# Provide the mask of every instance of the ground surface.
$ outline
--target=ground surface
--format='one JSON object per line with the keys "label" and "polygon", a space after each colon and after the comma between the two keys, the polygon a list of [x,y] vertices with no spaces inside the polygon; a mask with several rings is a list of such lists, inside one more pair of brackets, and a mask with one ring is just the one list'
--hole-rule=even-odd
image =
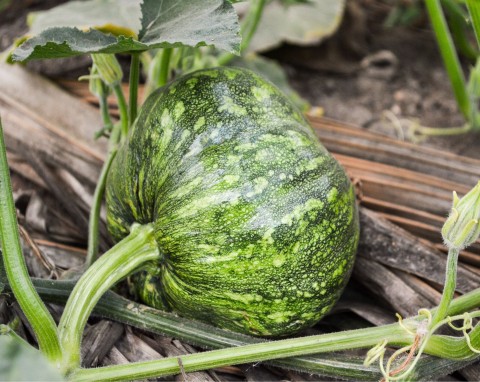
{"label": "ground surface", "polygon": [[[373,0],[350,0],[348,4],[347,13],[340,31],[332,38],[318,46],[303,48],[288,46],[266,54],[270,57],[277,58],[283,65],[295,89],[312,104],[322,108],[326,116],[389,135],[403,138],[401,134],[392,123],[382,117],[389,111],[392,120],[411,120],[418,118],[423,125],[445,127],[462,125],[463,119],[458,110],[434,40],[426,19],[408,27],[388,29],[381,25],[389,9],[381,6],[387,1]],[[26,11],[47,8],[63,1],[55,0],[14,0],[6,12],[0,12],[0,51],[9,46],[15,38],[26,31],[25,21]],[[89,62],[88,58],[70,60],[37,62],[29,65],[33,70],[54,78],[68,78],[75,79],[86,72]],[[480,134],[469,134],[468,136],[426,140],[423,144],[444,148],[465,155],[480,158],[480,152],[477,148],[480,142]],[[337,328],[348,327],[352,315],[336,315],[331,319]],[[326,319],[322,325],[327,326],[333,324]],[[470,63],[464,62],[466,69]]]}
{"label": "ground surface", "polygon": [[[347,10],[347,15],[340,30],[335,37],[318,47],[304,48],[287,47],[269,54],[274,57],[278,57],[290,67],[289,73],[293,84],[297,90],[313,104],[323,107],[326,116],[345,121],[401,138],[401,136],[391,123],[385,121],[384,114],[389,111],[399,119],[419,120],[422,125],[440,127],[460,126],[465,122],[457,108],[450,84],[442,63],[436,44],[426,19],[408,27],[386,28],[382,26],[382,20],[388,10],[365,6],[381,2],[369,1],[354,2],[350,1]],[[469,134],[466,140],[465,136],[429,139],[422,143],[448,149],[454,152],[469,156],[480,157],[478,146],[480,138],[479,134]],[[471,63],[463,61],[467,70]],[[404,130],[409,123],[403,123]]]}

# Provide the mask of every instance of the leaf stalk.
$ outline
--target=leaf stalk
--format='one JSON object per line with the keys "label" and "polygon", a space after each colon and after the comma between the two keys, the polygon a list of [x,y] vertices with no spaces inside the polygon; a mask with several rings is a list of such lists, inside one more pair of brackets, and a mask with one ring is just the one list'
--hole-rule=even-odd
{"label": "leaf stalk", "polygon": [[80,366],[80,346],[84,327],[92,311],[102,295],[118,282],[147,262],[159,259],[160,255],[153,233],[152,225],[143,225],[134,224],[131,229],[131,233],[102,256],[82,275],[72,292],[67,302],[59,324],[59,337],[63,352],[62,371],[67,375]]}

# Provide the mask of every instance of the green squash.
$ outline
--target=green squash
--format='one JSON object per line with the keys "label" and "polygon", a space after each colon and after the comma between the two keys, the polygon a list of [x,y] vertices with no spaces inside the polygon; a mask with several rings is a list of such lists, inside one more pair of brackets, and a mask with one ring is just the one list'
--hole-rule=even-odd
{"label": "green squash", "polygon": [[194,72],[153,93],[146,101],[128,139],[119,151],[112,166],[107,183],[108,227],[117,242],[128,234],[132,223],[153,223],[162,259],[133,276],[133,282],[140,297],[146,304],[236,331],[257,335],[272,336],[291,334],[312,325],[328,312],[339,297],[351,273],[359,235],[358,215],[353,188],[343,169],[320,143],[302,115],[277,88],[252,72],[236,68],[220,68]]}

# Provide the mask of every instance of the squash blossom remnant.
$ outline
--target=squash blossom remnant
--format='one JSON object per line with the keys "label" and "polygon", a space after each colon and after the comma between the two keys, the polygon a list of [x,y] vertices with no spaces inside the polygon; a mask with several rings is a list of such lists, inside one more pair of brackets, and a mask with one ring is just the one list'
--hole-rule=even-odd
{"label": "squash blossom remnant", "polygon": [[118,61],[115,56],[116,55],[111,54],[97,53],[92,55],[92,60],[96,68],[101,79],[109,86],[113,86],[119,84],[123,77],[123,72]]}
{"label": "squash blossom remnant", "polygon": [[455,191],[453,194],[453,204],[451,212],[442,229],[442,235],[446,246],[450,249],[455,249],[460,250],[470,245],[477,240],[480,235],[480,180],[475,187],[466,194],[463,198],[459,199]]}

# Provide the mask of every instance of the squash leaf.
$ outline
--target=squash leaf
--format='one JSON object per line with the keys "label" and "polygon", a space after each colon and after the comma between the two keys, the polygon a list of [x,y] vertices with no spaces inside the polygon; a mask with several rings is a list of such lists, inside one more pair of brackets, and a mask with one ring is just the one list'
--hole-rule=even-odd
{"label": "squash leaf", "polygon": [[140,8],[141,0],[92,0],[88,1],[73,1],[66,3],[45,11],[32,12],[28,16],[27,22],[30,28],[29,35],[34,36],[49,28],[56,27],[75,27],[81,30],[87,30],[91,28],[118,35],[135,36],[140,28],[141,10]]}
{"label": "squash leaf", "polygon": [[[140,8],[138,12],[142,17],[137,23],[125,20],[125,11],[119,12],[117,8],[122,7],[125,0],[87,0],[80,7],[75,1],[64,5],[60,12],[57,8],[51,10],[52,22],[46,23],[47,15],[36,14],[32,21],[32,31],[41,30],[38,34],[26,41],[14,51],[12,57],[14,61],[26,61],[36,59],[68,57],[84,54],[97,53],[117,53],[148,50],[155,48],[214,45],[218,48],[238,54],[240,41],[238,17],[232,5],[227,0],[191,0],[187,1],[167,0],[144,0],[142,4],[135,0],[126,8],[136,15],[135,4]],[[87,21],[93,7],[98,7],[97,12],[103,12],[111,16],[99,16]],[[59,16],[65,19],[65,23],[59,20],[55,22]],[[54,21],[58,26],[53,26]]]}
{"label": "squash leaf", "polygon": [[0,335],[0,381],[62,381],[64,380],[60,374],[39,351],[8,335]]}
{"label": "squash leaf", "polygon": [[281,1],[272,1],[265,6],[264,13],[249,47],[249,51],[265,51],[279,46],[282,42],[286,42],[298,45],[309,45],[318,43],[333,34],[339,26],[342,17],[345,4],[345,0],[310,0],[306,1],[292,0],[283,0]]}

